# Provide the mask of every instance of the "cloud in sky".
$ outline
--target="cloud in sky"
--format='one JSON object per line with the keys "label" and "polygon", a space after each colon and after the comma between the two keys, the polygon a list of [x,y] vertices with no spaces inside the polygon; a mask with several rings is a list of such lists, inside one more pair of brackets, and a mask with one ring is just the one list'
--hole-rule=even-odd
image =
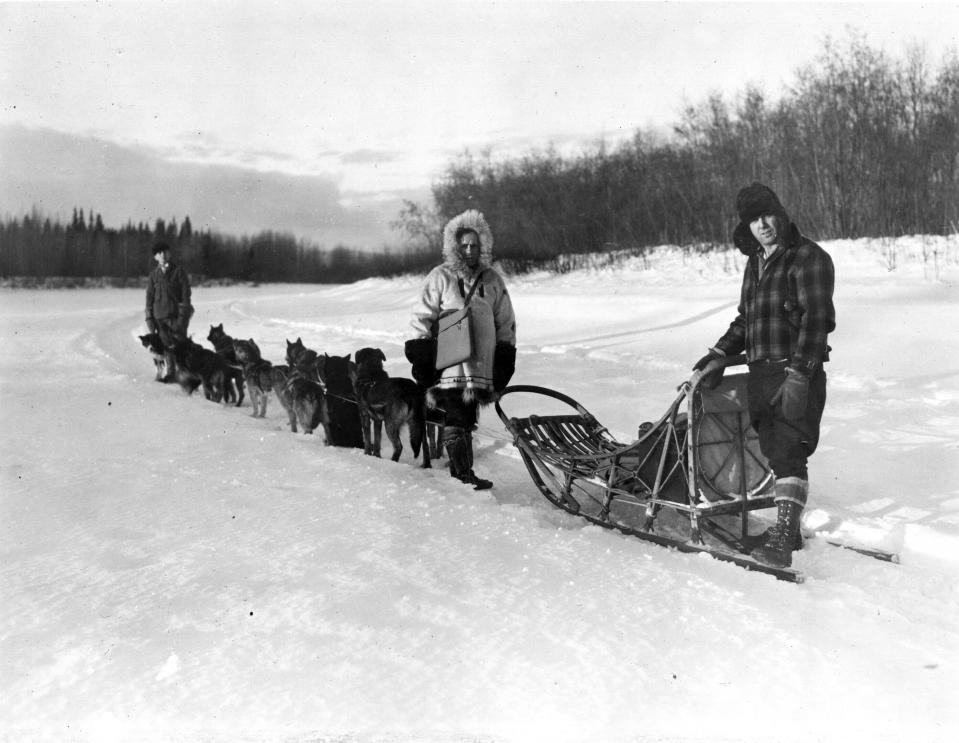
{"label": "cloud in sky", "polygon": [[397,216],[403,196],[424,201],[427,193],[394,193],[383,199],[375,194],[345,195],[332,177],[294,175],[227,165],[205,165],[168,159],[150,149],[122,146],[100,139],[9,125],[0,127],[0,160],[4,164],[0,183],[0,203],[7,214],[18,215],[36,206],[42,213],[68,222],[73,207],[99,212],[108,226],[120,227],[130,221],[152,223],[158,218],[183,220],[188,215],[193,226],[236,235],[250,235],[267,230],[290,233],[328,249],[337,244],[379,249],[393,240],[388,223]]}
{"label": "cloud in sky", "polygon": [[[956,42],[959,8],[955,3],[488,2],[220,3],[0,3],[0,122],[112,143],[131,153],[162,159],[200,195],[219,185],[236,195],[240,169],[255,171],[252,182],[272,184],[247,210],[263,216],[274,191],[302,186],[306,195],[299,201],[289,191],[287,203],[351,204],[425,192],[457,153],[492,148],[494,155],[507,156],[555,144],[563,151],[629,138],[637,128],[666,127],[677,120],[685,104],[698,102],[713,91],[735,96],[752,82],[775,98],[801,66],[814,61],[827,34],[841,39],[847,24],[865,33],[868,42],[898,56],[911,40],[927,46],[932,62]],[[291,210],[276,213],[274,227],[283,229]]]}

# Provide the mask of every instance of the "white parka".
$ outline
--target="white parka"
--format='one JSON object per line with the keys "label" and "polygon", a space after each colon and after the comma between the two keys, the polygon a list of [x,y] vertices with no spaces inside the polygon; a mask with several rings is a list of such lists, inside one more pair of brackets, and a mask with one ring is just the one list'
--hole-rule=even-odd
{"label": "white parka", "polygon": [[[493,255],[493,235],[483,215],[478,210],[468,210],[450,220],[444,228],[443,253],[444,262],[428,274],[420,296],[414,302],[411,325],[417,338],[433,338],[435,323],[442,313],[464,308],[466,295],[477,277],[482,276],[471,301],[471,306],[485,303],[489,308],[493,321],[493,332],[484,331],[481,325],[474,327],[474,354],[469,360],[443,370],[436,388],[443,390],[461,389],[466,400],[474,399],[484,403],[492,400],[493,384],[493,360],[496,343],[516,344],[515,317],[510,297],[503,279],[492,267]],[[473,271],[463,262],[455,234],[462,229],[474,230],[479,237],[481,244],[479,266]]]}

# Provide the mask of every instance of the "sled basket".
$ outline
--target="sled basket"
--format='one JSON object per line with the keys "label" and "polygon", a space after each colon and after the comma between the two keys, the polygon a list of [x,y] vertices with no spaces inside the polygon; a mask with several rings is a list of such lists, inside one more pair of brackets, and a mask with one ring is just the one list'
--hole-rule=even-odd
{"label": "sled basket", "polygon": [[[552,504],[593,523],[687,552],[706,552],[718,558],[799,583],[803,577],[797,570],[762,565],[747,555],[756,538],[749,533],[751,511],[774,507],[773,494],[774,478],[751,427],[746,404],[746,373],[726,374],[714,390],[701,383],[704,374],[698,371],[678,388],[678,395],[658,422],[641,425],[635,442],[621,443],[582,405],[562,393],[542,387],[519,385],[507,387],[494,406],[520,453],[534,484]],[[512,410],[521,397],[534,407],[560,407],[559,414],[512,416],[503,411],[504,398],[509,398]],[[707,370],[744,364],[744,356],[715,361]]]}

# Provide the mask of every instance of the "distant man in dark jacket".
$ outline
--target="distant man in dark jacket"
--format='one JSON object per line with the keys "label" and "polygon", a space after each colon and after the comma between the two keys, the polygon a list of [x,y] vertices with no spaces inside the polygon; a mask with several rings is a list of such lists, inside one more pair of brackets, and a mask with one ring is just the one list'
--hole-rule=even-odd
{"label": "distant man in dark jacket", "polygon": [[738,192],[736,204],[740,222],[734,231],[734,243],[747,257],[737,317],[709,353],[697,362],[693,369],[703,370],[713,359],[745,351],[749,368],[748,403],[750,417],[759,437],[760,447],[776,477],[774,498],[778,509],[776,526],[766,533],[764,543],[751,553],[757,560],[780,567],[791,566],[792,551],[799,540],[800,517],[808,497],[807,461],[817,447],[826,396],[826,375],[822,364],[828,359],[827,335],[835,329],[834,290],[834,268],[830,256],[818,245],[799,233],[776,195],[769,187],[756,182]]}
{"label": "distant man in dark jacket", "polygon": [[164,242],[157,242],[151,250],[157,265],[149,274],[146,295],[145,318],[149,331],[158,333],[167,350],[166,355],[167,380],[172,377],[174,367],[172,347],[176,340],[186,338],[187,330],[193,311],[189,278],[185,270],[170,260],[171,248]]}

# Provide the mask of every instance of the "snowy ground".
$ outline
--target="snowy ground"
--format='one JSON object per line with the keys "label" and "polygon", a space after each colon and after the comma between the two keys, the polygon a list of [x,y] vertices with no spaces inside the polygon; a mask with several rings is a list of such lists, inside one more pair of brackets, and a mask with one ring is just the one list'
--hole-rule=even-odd
{"label": "snowy ground", "polygon": [[[10,741],[332,741],[348,743],[548,741],[953,741],[959,727],[959,239],[827,242],[837,265],[837,322],[822,447],[813,460],[807,525],[901,551],[901,565],[880,562],[813,540],[795,559],[808,578],[797,586],[704,557],[682,554],[594,527],[556,510],[538,495],[492,410],[481,421],[477,470],[497,484],[484,494],[454,483],[443,469],[421,470],[407,452],[399,464],[321,445],[319,438],[291,434],[275,399],[266,420],[153,382],[153,363],[140,345],[142,292],[129,290],[0,291],[0,411],[0,737]],[[510,279],[519,322],[518,382],[555,387],[582,402],[621,438],[633,439],[637,424],[661,416],[692,363],[725,328],[734,313],[741,263],[735,254],[700,257],[674,249],[620,270]],[[255,338],[270,360],[281,361],[288,337],[337,355],[370,345],[384,349],[392,374],[408,375],[401,349],[417,279],[329,287],[278,286],[196,289],[195,338],[204,342],[209,325],[223,322],[230,335]]]}

